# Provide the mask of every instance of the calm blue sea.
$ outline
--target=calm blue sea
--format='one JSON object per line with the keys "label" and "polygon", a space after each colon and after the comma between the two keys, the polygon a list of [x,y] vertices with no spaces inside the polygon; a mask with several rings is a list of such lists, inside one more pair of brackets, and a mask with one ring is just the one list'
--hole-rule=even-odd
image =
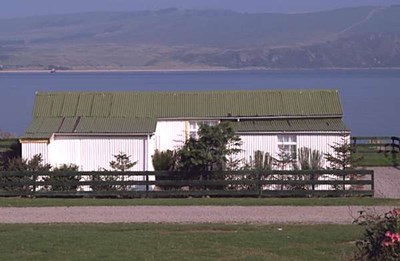
{"label": "calm blue sea", "polygon": [[400,70],[338,70],[318,71],[236,71],[214,72],[125,72],[89,73],[0,73],[0,129],[21,135],[29,124],[34,101],[35,91],[168,91],[215,90],[244,90],[267,89],[339,89],[345,116],[345,121],[352,130],[354,135],[393,135],[400,136]]}

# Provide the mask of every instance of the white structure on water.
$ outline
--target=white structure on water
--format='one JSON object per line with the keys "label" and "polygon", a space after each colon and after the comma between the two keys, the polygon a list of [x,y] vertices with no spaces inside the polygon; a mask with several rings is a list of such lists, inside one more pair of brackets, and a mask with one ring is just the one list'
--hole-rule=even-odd
{"label": "white structure on water", "polygon": [[113,155],[123,152],[131,156],[131,161],[138,161],[132,171],[154,170],[151,160],[155,150],[177,149],[192,135],[196,135],[200,123],[215,124],[222,121],[230,121],[243,142],[243,152],[238,155],[239,159],[249,160],[257,149],[266,152],[275,157],[281,148],[289,152],[304,147],[318,150],[323,153],[332,152],[330,146],[335,142],[340,142],[343,133],[350,134],[342,119],[342,110],[337,90],[321,90],[285,91],[261,90],[255,91],[176,92],[61,92],[37,93],[35,103],[32,122],[21,139],[23,158],[29,159],[37,154],[41,154],[45,162],[55,166],[72,163],[78,166],[81,171],[94,171],[104,168],[109,170],[109,162],[114,159]]}

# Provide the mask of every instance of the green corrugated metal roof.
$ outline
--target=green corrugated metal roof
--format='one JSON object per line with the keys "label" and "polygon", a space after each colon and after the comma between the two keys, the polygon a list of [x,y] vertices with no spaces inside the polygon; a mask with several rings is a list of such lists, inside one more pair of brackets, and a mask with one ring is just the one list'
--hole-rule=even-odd
{"label": "green corrugated metal roof", "polygon": [[26,133],[20,138],[23,140],[34,140],[43,139],[47,140],[51,138],[53,134],[54,133]]}
{"label": "green corrugated metal roof", "polygon": [[[61,92],[37,93],[33,114],[33,121],[26,131],[25,138],[49,138],[54,133],[155,133],[157,119],[170,118],[206,118],[213,117],[217,118],[236,117],[293,117],[320,118],[325,117],[342,118],[342,110],[337,90],[318,90],[286,91],[262,90],[258,91],[223,91],[201,92]],[[240,130],[256,131],[273,130],[281,131],[290,130],[336,130],[345,126],[338,118],[339,122],[329,121],[327,126],[325,122],[309,120],[309,122],[292,120],[288,121],[264,121],[254,124],[240,122],[237,126]],[[328,126],[333,123],[338,125]]]}
{"label": "green corrugated metal roof", "polygon": [[79,133],[154,133],[156,129],[157,120],[153,118],[89,118],[85,117],[80,119],[78,123],[74,132]]}
{"label": "green corrugated metal roof", "polygon": [[50,138],[53,133],[75,133],[79,134],[92,133],[123,133],[136,134],[151,133],[155,132],[157,120],[153,118],[105,118],[83,117],[66,118],[60,117],[58,118],[34,118],[31,124],[26,131],[25,135],[21,138]]}
{"label": "green corrugated metal roof", "polygon": [[337,118],[327,118],[323,119],[308,119],[270,120],[248,121],[233,122],[233,126],[237,133],[251,132],[265,132],[298,131],[347,131],[349,130],[345,124],[341,119]]}
{"label": "green corrugated metal roof", "polygon": [[338,92],[334,90],[274,91],[270,90],[262,90],[258,91],[224,91],[202,92],[92,92],[69,93],[65,92],[37,93],[33,116],[36,117],[122,117],[177,118],[200,117],[253,116],[341,116],[342,112]]}

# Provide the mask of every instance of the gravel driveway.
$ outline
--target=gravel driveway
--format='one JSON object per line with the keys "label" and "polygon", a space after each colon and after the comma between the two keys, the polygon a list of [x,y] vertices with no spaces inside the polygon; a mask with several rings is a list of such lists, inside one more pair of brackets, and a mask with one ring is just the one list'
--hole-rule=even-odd
{"label": "gravel driveway", "polygon": [[368,168],[374,170],[375,190],[374,197],[383,198],[400,198],[400,169],[391,167],[377,167],[373,168]]}
{"label": "gravel driveway", "polygon": [[[288,223],[305,224],[351,224],[354,218],[358,216],[357,212],[367,208],[358,206],[306,207],[284,206],[273,206],[253,207],[231,206],[227,207],[223,206],[130,206],[126,207],[41,207],[37,208],[33,207],[23,208],[0,208],[0,223],[226,223],[230,224],[239,223],[280,224]],[[384,213],[394,208],[386,206],[368,207],[368,209],[378,213]]]}

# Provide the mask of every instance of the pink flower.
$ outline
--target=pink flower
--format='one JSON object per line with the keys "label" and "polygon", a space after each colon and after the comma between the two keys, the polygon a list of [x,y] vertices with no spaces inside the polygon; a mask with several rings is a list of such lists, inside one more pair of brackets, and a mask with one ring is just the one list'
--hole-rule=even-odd
{"label": "pink flower", "polygon": [[393,246],[394,244],[393,243],[388,241],[385,241],[381,244],[385,247]]}
{"label": "pink flower", "polygon": [[389,212],[391,213],[391,214],[395,216],[400,216],[400,209],[395,209]]}
{"label": "pink flower", "polygon": [[390,231],[387,231],[385,234],[385,236],[388,238],[384,241],[384,245],[387,246],[385,243],[387,242],[391,244],[389,245],[393,245],[400,242],[400,235],[399,233],[395,233]]}

